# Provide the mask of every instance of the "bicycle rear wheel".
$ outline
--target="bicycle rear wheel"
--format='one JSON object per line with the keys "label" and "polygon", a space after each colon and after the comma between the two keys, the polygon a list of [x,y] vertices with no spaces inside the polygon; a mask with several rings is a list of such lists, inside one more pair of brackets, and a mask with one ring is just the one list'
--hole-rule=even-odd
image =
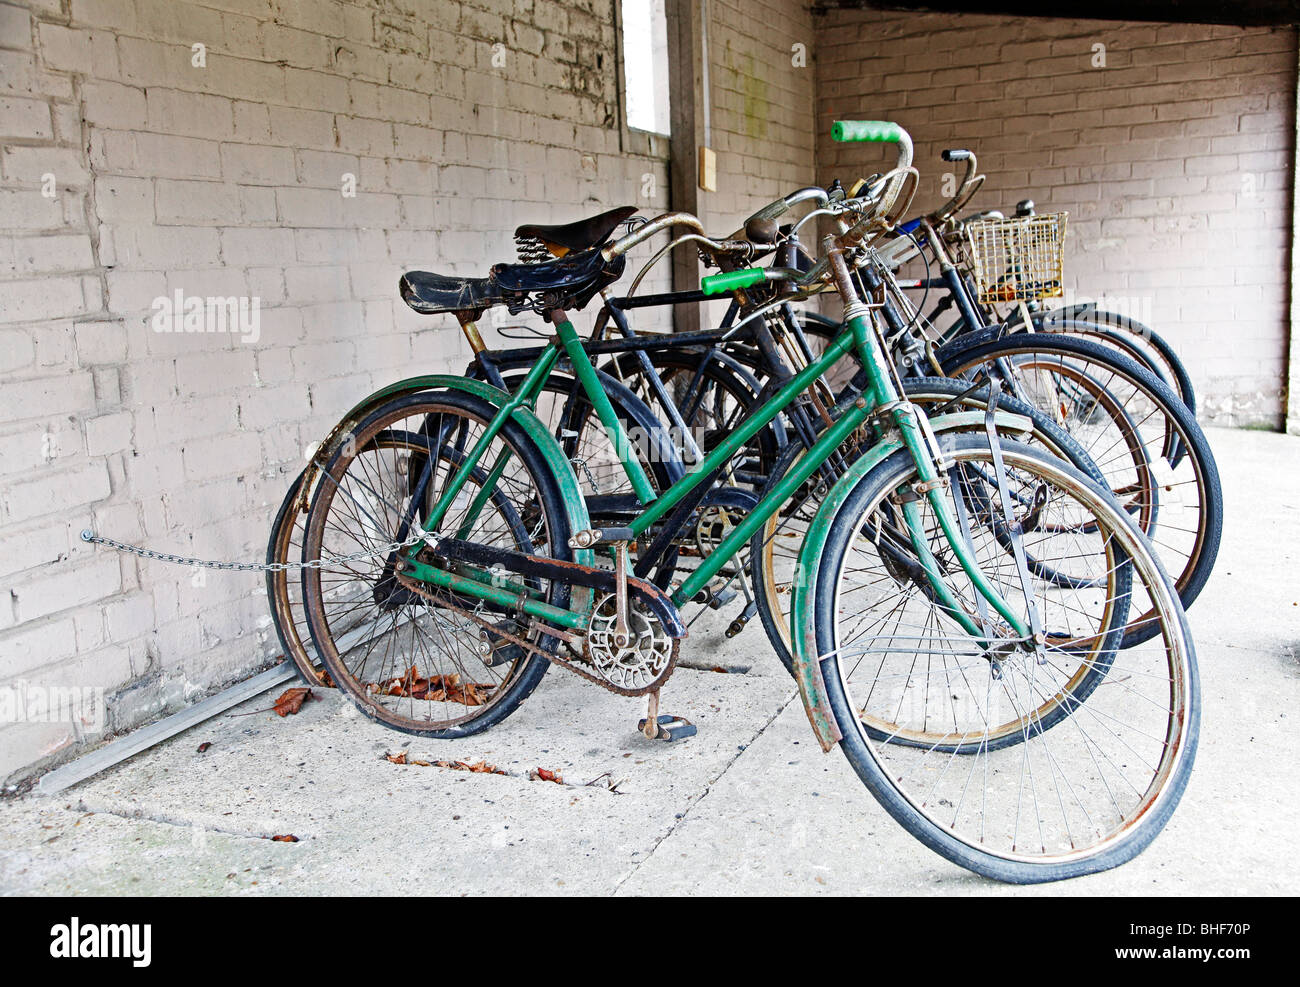
{"label": "bicycle rear wheel", "polygon": [[[946,374],[968,378],[1010,370],[1009,389],[1027,403],[1047,414],[1088,452],[1106,478],[1109,487],[1145,533],[1174,581],[1184,608],[1194,603],[1214,567],[1222,531],[1222,496],[1217,467],[1203,431],[1178,396],[1137,363],[1098,343],[1053,333],[1019,333],[966,346],[959,338],[939,355]],[[1137,616],[1124,641],[1127,645],[1141,642],[1159,631]]]}
{"label": "bicycle rear wheel", "polygon": [[[302,602],[301,581],[296,574],[281,568],[266,571],[266,589],[274,627],[285,657],[293,663],[301,679],[310,686],[325,685],[326,674],[320,666],[314,647],[310,642],[310,632]],[[305,475],[304,471],[299,473],[287,491],[273,522],[266,555],[266,564],[283,566],[300,559],[306,514],[299,508],[301,487]]]}
{"label": "bicycle rear wheel", "polygon": [[[396,570],[400,552],[385,550],[419,527],[497,410],[478,398],[458,392],[423,392],[391,400],[368,415],[329,459],[307,519],[303,551],[303,594],[312,640],[333,681],[363,713],[396,729],[425,736],[450,739],[478,732],[507,717],[537,685],[558,642],[523,616],[432,585],[401,580]],[[434,532],[479,544],[571,561],[570,524],[559,489],[542,454],[517,422],[507,421]],[[499,574],[533,596],[560,607],[568,606],[569,588],[565,583],[509,575]],[[425,549],[419,560],[437,568],[448,567]]]}
{"label": "bicycle rear wheel", "polygon": [[[1171,816],[1189,777],[1199,730],[1198,682],[1192,645],[1178,599],[1139,530],[1108,494],[1060,460],[1018,443],[1004,442],[1002,453],[1011,490],[1045,490],[1041,512],[1056,519],[1043,534],[1026,524],[1025,550],[1077,573],[1089,566],[1099,577],[1088,589],[1064,588],[1050,581],[1032,579],[1029,593],[1046,633],[1042,656],[1003,625],[990,624],[994,647],[984,647],[958,625],[921,580],[888,556],[874,532],[889,523],[895,493],[917,481],[915,464],[905,450],[892,456],[860,481],[835,516],[817,569],[813,613],[816,646],[846,755],[863,782],[891,815],[927,846],[959,865],[999,881],[1034,883],[1089,874],[1122,864],[1145,848]],[[973,516],[971,537],[982,569],[1009,603],[1029,615],[1019,573],[995,530],[997,518]],[[1141,646],[1119,650],[1122,626],[1112,615],[1126,607],[1127,580],[1140,583],[1156,614],[1157,635]],[[957,464],[985,475],[994,468],[985,438],[951,434],[939,440]],[[945,567],[944,583],[973,615],[978,610],[969,582],[956,567]],[[942,564],[944,540],[927,502],[921,519]],[[908,743],[912,731],[946,734],[947,743]],[[897,724],[889,735],[874,728],[883,719]]]}
{"label": "bicycle rear wheel", "polygon": [[1169,342],[1143,323],[1123,314],[1097,309],[1089,304],[1077,304],[1065,308],[1037,313],[1033,317],[1035,326],[1043,331],[1075,333],[1092,336],[1096,331],[1086,327],[1097,327],[1117,338],[1112,341],[1125,351],[1136,347],[1143,355],[1143,362],[1154,367],[1157,375],[1174,390],[1192,413],[1196,412],[1196,396],[1189,372]]}

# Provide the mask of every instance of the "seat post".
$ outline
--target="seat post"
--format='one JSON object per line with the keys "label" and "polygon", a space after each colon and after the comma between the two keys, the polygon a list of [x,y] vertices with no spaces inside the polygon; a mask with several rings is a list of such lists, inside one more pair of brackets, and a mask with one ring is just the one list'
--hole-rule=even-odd
{"label": "seat post", "polygon": [[475,356],[480,355],[486,350],[486,346],[476,324],[475,312],[457,312],[456,316],[463,332],[468,341]]}

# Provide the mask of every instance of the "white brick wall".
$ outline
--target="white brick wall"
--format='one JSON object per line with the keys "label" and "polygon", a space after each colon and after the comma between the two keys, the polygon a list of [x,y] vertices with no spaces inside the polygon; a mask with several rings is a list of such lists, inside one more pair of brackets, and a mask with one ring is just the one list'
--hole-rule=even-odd
{"label": "white brick wall", "polygon": [[[819,135],[838,117],[896,119],[914,135],[922,181],[917,204],[926,208],[938,202],[941,176],[952,169],[937,158],[943,147],[970,146],[990,178],[972,207],[1010,209],[1020,198],[1034,198],[1040,211],[1070,211],[1066,286],[1082,294],[1132,299],[1135,312],[1175,345],[1195,378],[1203,417],[1221,424],[1280,424],[1285,367],[1295,110],[1296,32],[1292,29],[1143,24],[838,10],[817,18]],[[846,183],[885,160],[877,150],[820,142],[818,164],[822,181],[838,176]],[[1092,67],[1095,44],[1105,45],[1105,68]]]}
{"label": "white brick wall", "polygon": [[[724,235],[731,232],[757,208],[813,180],[815,155],[813,19],[808,7],[779,0],[709,0],[711,19],[709,31],[712,145],[718,157],[718,192],[701,194],[706,228]],[[803,46],[802,55],[796,59],[795,45]]]}
{"label": "white brick wall", "polygon": [[[416,267],[469,275],[515,255],[511,231],[522,222],[566,221],[626,202],[652,213],[666,207],[666,163],[621,149],[612,0],[45,0],[0,0],[0,620],[0,683],[78,681],[107,689],[110,732],[130,728],[249,671],[275,653],[259,578],[211,572],[200,587],[187,571],[86,549],[76,536],[84,526],[159,549],[216,558],[260,559],[274,510],[304,452],[348,406],[375,387],[418,370],[463,369],[468,353],[450,318],[417,318],[394,295],[399,272]],[[187,295],[257,295],[262,303],[261,334],[254,346],[228,334],[159,334],[149,328],[152,301],[178,290]],[[81,725],[0,725],[0,781],[66,756],[88,736]],[[758,180],[752,194],[769,197],[795,176],[764,174],[755,162],[765,138],[750,135],[727,149],[727,170]],[[769,9],[801,24],[801,37],[810,41],[810,17],[796,2],[772,2]],[[811,142],[799,138],[784,151],[811,170]],[[356,198],[341,195],[345,173],[356,177]],[[206,67],[191,64],[195,43],[206,45]],[[651,200],[640,198],[645,173],[656,176]],[[495,44],[504,44],[505,66],[492,64]],[[41,194],[52,173],[57,194]]]}

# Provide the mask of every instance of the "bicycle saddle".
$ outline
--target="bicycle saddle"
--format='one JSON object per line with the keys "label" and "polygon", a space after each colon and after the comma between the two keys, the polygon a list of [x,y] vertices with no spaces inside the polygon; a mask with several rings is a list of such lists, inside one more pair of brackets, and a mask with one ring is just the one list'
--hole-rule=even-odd
{"label": "bicycle saddle", "polygon": [[541,295],[532,305],[542,311],[554,308],[581,308],[602,288],[616,280],[625,268],[625,257],[608,263],[595,248],[539,264],[496,264],[486,278],[462,278],[421,271],[406,272],[399,280],[399,294],[409,307],[420,314],[461,313],[476,318],[493,305],[505,304],[513,314],[530,305],[529,295]]}
{"label": "bicycle saddle", "polygon": [[623,206],[584,220],[562,225],[522,225],[515,230],[516,240],[534,239],[540,241],[554,253],[562,257],[567,253],[584,251],[604,244],[618,225],[637,213],[636,206]]}

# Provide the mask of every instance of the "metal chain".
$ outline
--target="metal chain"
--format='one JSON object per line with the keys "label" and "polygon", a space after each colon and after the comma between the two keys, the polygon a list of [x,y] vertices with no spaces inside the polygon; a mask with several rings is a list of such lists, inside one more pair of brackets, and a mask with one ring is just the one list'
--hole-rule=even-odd
{"label": "metal chain", "polygon": [[81,532],[82,541],[92,544],[103,545],[114,550],[146,559],[200,568],[233,571],[262,571],[277,572],[291,570],[318,568],[326,565],[343,564],[386,555],[425,541],[425,531],[415,531],[403,541],[393,542],[375,549],[337,556],[328,556],[303,562],[265,563],[227,562],[195,558],[160,552],[121,542],[95,534],[90,528]]}

